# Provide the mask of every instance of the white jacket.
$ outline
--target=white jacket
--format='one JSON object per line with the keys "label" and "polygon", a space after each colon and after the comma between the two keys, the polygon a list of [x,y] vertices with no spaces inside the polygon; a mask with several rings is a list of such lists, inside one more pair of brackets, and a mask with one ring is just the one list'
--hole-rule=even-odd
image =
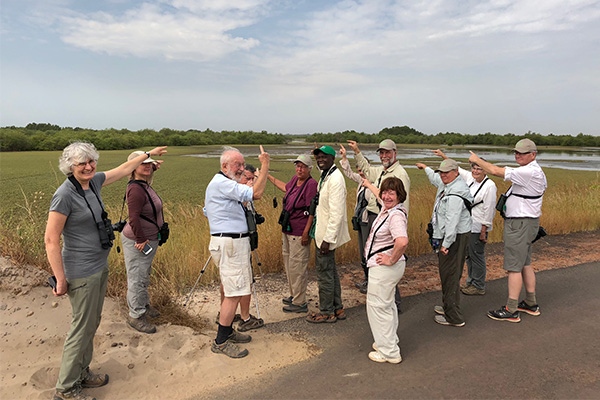
{"label": "white jacket", "polygon": [[336,168],[336,170],[330,173],[322,183],[320,181],[319,200],[316,212],[315,241],[316,245],[320,248],[323,241],[330,243],[329,249],[332,250],[344,244],[350,240],[346,211],[346,189],[345,180],[340,170]]}

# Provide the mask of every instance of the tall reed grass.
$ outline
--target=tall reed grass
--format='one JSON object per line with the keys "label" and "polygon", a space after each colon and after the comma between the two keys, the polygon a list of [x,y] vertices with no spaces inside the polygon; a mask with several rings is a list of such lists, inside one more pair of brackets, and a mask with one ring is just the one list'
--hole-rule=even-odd
{"label": "tall reed grass", "polygon": [[[172,201],[167,199],[176,197],[172,188],[166,193],[157,190],[165,199],[165,220],[171,225],[171,236],[168,242],[159,248],[153,266],[154,285],[171,294],[180,293],[194,283],[210,255],[208,245],[210,239],[208,224],[201,205],[180,200]],[[545,169],[550,184],[544,198],[541,224],[551,234],[600,229],[600,173],[586,173],[561,170]],[[19,206],[4,214],[0,220],[0,252],[13,258],[19,262],[27,262],[48,268],[44,245],[44,233],[51,193],[38,191],[28,195],[22,190],[19,198],[12,199]],[[429,184],[422,171],[408,169],[413,183],[410,194],[410,208],[408,229],[409,243],[407,254],[413,256],[428,253],[430,249],[425,229],[431,215],[436,189]],[[258,274],[257,255],[262,265],[259,269],[264,273],[282,271],[281,230],[277,222],[281,208],[281,203],[275,210],[272,205],[272,192],[268,191],[255,205],[258,211],[265,216],[266,222],[259,226],[259,249],[255,255],[254,270]],[[124,293],[126,286],[125,266],[122,254],[114,250],[120,245],[118,237],[109,257],[111,270],[109,291],[114,294]],[[352,240],[336,251],[336,258],[339,263],[353,263],[359,260],[357,236],[349,224]],[[489,241],[497,242],[502,240],[503,220],[497,214]],[[347,215],[351,216],[354,210],[356,185],[348,180]],[[218,277],[218,272],[212,262],[208,265],[201,283],[214,282]],[[116,220],[121,211],[121,203],[113,201],[107,204],[107,210],[112,219]],[[500,194],[507,189],[508,183],[494,178]],[[291,175],[290,168],[277,176],[286,182]],[[311,268],[314,264],[314,244],[311,244]],[[281,192],[276,193],[281,200]]]}

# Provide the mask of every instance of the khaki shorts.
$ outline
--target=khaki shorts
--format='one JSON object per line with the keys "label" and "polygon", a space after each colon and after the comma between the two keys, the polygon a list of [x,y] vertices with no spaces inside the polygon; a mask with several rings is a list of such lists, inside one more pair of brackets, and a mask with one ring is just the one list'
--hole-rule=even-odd
{"label": "khaki shorts", "polygon": [[503,267],[506,271],[513,272],[521,272],[523,267],[531,264],[532,242],[537,235],[539,227],[539,218],[506,218],[504,224],[504,262]]}
{"label": "khaki shorts", "polygon": [[252,271],[250,261],[250,243],[248,237],[235,239],[226,237],[211,237],[209,248],[214,263],[219,269],[221,282],[223,286],[225,297],[233,297],[251,295]]}

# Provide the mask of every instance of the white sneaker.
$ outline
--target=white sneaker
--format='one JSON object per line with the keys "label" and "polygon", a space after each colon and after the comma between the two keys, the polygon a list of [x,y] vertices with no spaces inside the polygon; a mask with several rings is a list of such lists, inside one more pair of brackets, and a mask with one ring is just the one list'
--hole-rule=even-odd
{"label": "white sneaker", "polygon": [[443,306],[436,305],[435,307],[434,305],[434,312],[439,315],[445,315],[444,311]]}
{"label": "white sneaker", "polygon": [[378,351],[378,349],[375,342],[373,342],[372,347],[373,350]]}
{"label": "white sneaker", "polygon": [[447,326],[460,327],[466,326],[464,321],[460,323],[456,324],[448,322],[445,317],[446,316],[441,315],[438,315],[434,316],[434,321],[439,324]]}
{"label": "white sneaker", "polygon": [[388,362],[393,364],[397,364],[401,362],[402,358],[401,357],[395,358],[388,358],[383,355],[377,351],[372,351],[374,352],[370,352],[368,356],[370,360],[380,363]]}

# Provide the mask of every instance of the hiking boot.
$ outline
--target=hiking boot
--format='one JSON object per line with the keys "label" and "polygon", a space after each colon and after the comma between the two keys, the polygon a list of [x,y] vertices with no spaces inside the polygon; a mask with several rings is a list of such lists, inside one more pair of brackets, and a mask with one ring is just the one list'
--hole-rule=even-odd
{"label": "hiking boot", "polygon": [[233,342],[231,343],[249,343],[252,339],[253,338],[249,335],[243,334],[234,330],[233,331],[226,340]]}
{"label": "hiking boot", "polygon": [[128,321],[129,325],[135,329],[140,332],[145,333],[151,334],[156,332],[156,326],[152,324],[147,321],[145,315],[141,316],[143,317],[136,318],[128,317]]}
{"label": "hiking boot", "polygon": [[338,320],[345,320],[347,317],[343,308],[335,311],[335,315]]}
{"label": "hiking boot", "polygon": [[434,305],[434,312],[439,315],[445,315],[445,313],[443,307],[443,306],[436,305],[435,307]]}
{"label": "hiking boot", "polygon": [[359,288],[360,293],[365,294],[367,293],[368,287],[368,282],[366,279],[365,281],[358,283],[355,284],[355,286],[358,290]]}
{"label": "hiking boot", "polygon": [[293,301],[293,296],[288,296],[290,297],[286,297],[282,299],[282,303],[286,305],[291,305]]}
{"label": "hiking boot", "polygon": [[293,304],[284,306],[282,311],[289,313],[307,313],[308,311],[308,307],[307,303],[302,304],[304,305],[295,305]]}
{"label": "hiking boot", "polygon": [[540,309],[538,305],[529,306],[525,301],[521,301],[518,305],[518,311],[521,311],[533,316],[538,316],[541,314]]}
{"label": "hiking boot", "polygon": [[219,354],[223,354],[231,358],[242,358],[248,355],[248,349],[242,349],[238,346],[229,340],[227,340],[222,344],[218,345],[214,340],[211,346],[211,352]]}
{"label": "hiking boot", "polygon": [[439,324],[446,326],[461,327],[465,326],[465,322],[464,321],[460,323],[450,323],[450,322],[446,320],[445,315],[435,315],[434,317],[434,321]]}
{"label": "hiking boot", "polygon": [[109,381],[109,376],[106,374],[96,374],[92,373],[88,367],[85,372],[84,377],[81,382],[82,388],[95,388],[100,387],[106,385]]}
{"label": "hiking boot", "polygon": [[155,308],[148,304],[147,306],[146,304],[146,309],[145,316],[154,319],[160,317],[160,312]]}
{"label": "hiking boot", "polygon": [[490,318],[495,320],[512,322],[517,323],[521,320],[519,315],[519,311],[512,313],[505,307],[507,306],[502,306],[501,309],[493,311],[489,311],[487,315]]}
{"label": "hiking boot", "polygon": [[257,318],[250,314],[249,316],[249,320],[247,321],[243,321],[243,320],[238,324],[237,329],[238,331],[243,332],[254,329],[257,329],[264,326],[264,322],[262,318]]}
{"label": "hiking boot", "polygon": [[[237,322],[242,321],[241,315],[239,314],[235,314],[234,318],[232,322],[233,323]],[[215,322],[217,324],[219,324],[220,316],[220,312],[218,312]]]}
{"label": "hiking boot", "polygon": [[82,392],[81,386],[77,385],[72,388],[64,392],[56,391],[54,395],[53,400],[62,400],[66,399],[77,400],[96,400],[94,397],[87,395]]}
{"label": "hiking boot", "polygon": [[333,314],[332,314],[311,313],[306,319],[307,321],[313,323],[334,323],[337,321],[337,317]]}
{"label": "hiking boot", "polygon": [[471,285],[465,288],[461,288],[461,292],[466,295],[485,295],[485,290],[476,288],[476,287]]}
{"label": "hiking boot", "polygon": [[368,356],[370,360],[380,363],[383,363],[388,362],[393,364],[397,364],[401,362],[402,358],[401,357],[395,358],[390,358],[386,357],[382,354],[377,351],[372,351],[374,352],[370,352]]}

